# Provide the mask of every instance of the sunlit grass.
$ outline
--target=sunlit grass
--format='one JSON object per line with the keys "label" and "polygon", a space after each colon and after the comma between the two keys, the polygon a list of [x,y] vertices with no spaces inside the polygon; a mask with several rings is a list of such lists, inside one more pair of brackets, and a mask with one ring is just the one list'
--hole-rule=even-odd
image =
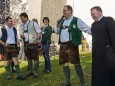
{"label": "sunlit grass", "polygon": [[[51,59],[52,67],[52,72],[48,74],[46,74],[42,72],[44,68],[44,62],[42,57],[40,57],[39,75],[39,78],[35,79],[32,77],[26,79],[28,80],[22,81],[16,80],[16,74],[14,74],[13,79],[9,81],[7,79],[6,81],[6,76],[4,68],[2,65],[3,65],[3,62],[0,62],[0,86],[60,86],[58,85],[64,81],[63,78],[64,78],[63,75],[62,68],[58,63],[58,58],[60,57],[56,56],[56,57],[52,57]],[[88,86],[92,86],[90,85],[91,83],[91,53],[85,52],[86,53],[81,53],[80,56],[81,60],[81,64],[83,68],[85,76],[85,79]],[[80,83],[78,78],[75,72],[74,68],[72,64],[70,64],[71,74],[71,78],[72,86],[80,86]],[[21,61],[20,63],[21,71],[22,75],[26,75],[27,71],[26,72],[27,68],[27,62],[25,61]]]}

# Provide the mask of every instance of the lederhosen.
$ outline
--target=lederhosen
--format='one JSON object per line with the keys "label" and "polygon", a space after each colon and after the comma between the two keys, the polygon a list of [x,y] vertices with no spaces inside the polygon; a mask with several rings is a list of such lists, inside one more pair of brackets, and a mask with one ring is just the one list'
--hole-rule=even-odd
{"label": "lederhosen", "polygon": [[[1,45],[1,46],[3,50],[2,52],[4,53],[4,60],[9,60],[13,58],[18,56],[19,52],[19,49],[17,45],[17,35],[17,31],[15,27],[13,27],[13,29],[15,36],[15,42],[16,44],[9,44],[9,46],[5,48],[5,47]],[[7,33],[6,28],[1,28],[2,32],[2,36],[1,40],[6,43],[8,36],[7,38]]]}
{"label": "lederhosen", "polygon": [[[59,43],[60,43],[60,51],[59,51],[59,63],[61,65],[65,64],[65,63],[68,63],[71,62],[72,64],[80,64],[80,58],[79,58],[79,46],[78,45],[74,46],[71,40],[67,42],[64,43],[60,42],[60,38],[59,38]],[[71,26],[63,26],[63,22],[61,28],[60,28],[60,33],[61,33],[61,29],[67,29],[67,28],[70,28],[68,29],[69,35],[70,35]],[[63,21],[64,22],[64,21]],[[76,23],[77,24],[77,23]],[[60,36],[59,36],[60,37]]]}
{"label": "lederhosen", "polygon": [[[38,59],[38,44],[31,43],[30,45],[29,41],[25,42],[25,38],[24,40],[24,48],[25,56],[27,56],[27,59],[31,59],[35,60]],[[27,33],[28,35],[28,28],[30,21],[29,22],[27,26],[27,30],[24,30],[23,33]],[[28,36],[28,40],[29,40],[29,34]],[[34,23],[33,26],[34,27]],[[35,30],[36,29],[34,29],[34,30]]]}

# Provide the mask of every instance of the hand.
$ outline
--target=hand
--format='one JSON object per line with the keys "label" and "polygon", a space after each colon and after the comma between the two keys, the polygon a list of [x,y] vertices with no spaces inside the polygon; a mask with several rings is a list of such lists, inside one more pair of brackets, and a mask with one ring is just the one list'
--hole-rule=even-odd
{"label": "hand", "polygon": [[58,19],[57,22],[57,27],[59,25],[60,19]]}
{"label": "hand", "polygon": [[38,46],[42,46],[42,42],[38,42]]}
{"label": "hand", "polygon": [[20,47],[20,42],[17,42],[17,46]]}
{"label": "hand", "polygon": [[6,48],[10,47],[10,45],[6,43],[7,44],[4,44],[5,49]]}
{"label": "hand", "polygon": [[38,42],[38,40],[36,39],[32,42],[35,44],[39,43]]}
{"label": "hand", "polygon": [[59,18],[57,21],[57,25],[60,21],[60,20]]}
{"label": "hand", "polygon": [[20,39],[21,37],[23,40],[24,36],[25,35],[20,35]]}

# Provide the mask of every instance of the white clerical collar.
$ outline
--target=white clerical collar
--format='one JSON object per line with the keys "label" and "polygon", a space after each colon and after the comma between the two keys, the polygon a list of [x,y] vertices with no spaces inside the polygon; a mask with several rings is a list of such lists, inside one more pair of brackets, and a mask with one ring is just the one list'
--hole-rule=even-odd
{"label": "white clerical collar", "polygon": [[103,14],[98,20],[99,21],[103,18]]}

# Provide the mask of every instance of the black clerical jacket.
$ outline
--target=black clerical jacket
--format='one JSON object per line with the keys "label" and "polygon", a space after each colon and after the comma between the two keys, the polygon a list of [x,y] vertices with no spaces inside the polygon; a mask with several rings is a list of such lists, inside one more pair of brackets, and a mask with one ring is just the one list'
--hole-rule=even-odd
{"label": "black clerical jacket", "polygon": [[92,85],[90,86],[115,86],[115,22],[113,18],[109,17],[101,17],[103,18],[99,21],[93,23],[91,28],[92,36]]}

